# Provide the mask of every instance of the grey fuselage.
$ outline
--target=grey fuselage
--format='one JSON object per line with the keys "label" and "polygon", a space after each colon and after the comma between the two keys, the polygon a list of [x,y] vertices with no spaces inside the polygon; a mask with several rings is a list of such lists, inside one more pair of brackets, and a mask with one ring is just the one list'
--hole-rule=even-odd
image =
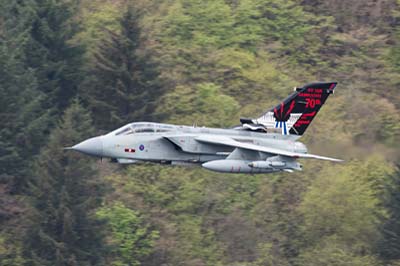
{"label": "grey fuselage", "polygon": [[[94,156],[111,158],[115,162],[128,164],[144,161],[180,165],[198,164],[207,169],[214,171],[234,173],[264,173],[282,171],[290,172],[302,169],[302,165],[295,160],[299,158],[315,159],[339,162],[344,160],[307,153],[306,145],[296,141],[307,129],[322,106],[330,95],[334,93],[337,82],[313,82],[296,89],[288,97],[256,119],[246,118],[240,118],[241,125],[230,129],[182,126],[157,123],[141,122],[128,124],[107,134],[86,140],[72,147],[68,148]],[[280,133],[275,133],[276,129]]]}
{"label": "grey fuselage", "polygon": [[240,127],[228,129],[183,126],[155,123],[139,122],[126,125],[105,135],[89,139],[72,147],[74,149],[90,155],[101,157],[108,157],[120,163],[134,163],[140,161],[144,161],[182,165],[191,164],[201,164],[206,162],[227,159],[226,164],[231,159],[237,161],[241,160],[247,165],[247,162],[265,160],[274,154],[255,152],[250,155],[250,160],[247,155],[245,160],[241,159],[240,154],[234,154],[235,148],[223,145],[210,144],[197,141],[196,138],[203,136],[214,137],[222,136],[231,138],[238,142],[247,143],[300,153],[307,153],[306,145],[295,141],[299,136],[285,135],[270,133],[249,131]]}

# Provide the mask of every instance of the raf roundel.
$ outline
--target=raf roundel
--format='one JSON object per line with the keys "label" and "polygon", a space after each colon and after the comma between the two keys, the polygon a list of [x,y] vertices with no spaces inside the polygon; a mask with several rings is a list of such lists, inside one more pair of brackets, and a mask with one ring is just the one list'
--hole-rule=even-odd
{"label": "raf roundel", "polygon": [[123,164],[134,164],[142,161],[155,163],[186,166],[200,165],[209,170],[227,173],[249,173],[247,174],[302,171],[302,165],[295,159],[304,158],[326,160],[339,163],[343,160],[308,153],[307,147],[296,139],[302,136],[330,95],[334,92],[337,82],[314,82],[295,89],[295,91],[274,107],[270,108],[257,118],[240,118],[241,124],[230,128],[213,128],[155,123],[151,122],[136,122],[125,125],[104,135],[91,138],[66,149],[70,149],[101,158],[110,158],[112,162]]}

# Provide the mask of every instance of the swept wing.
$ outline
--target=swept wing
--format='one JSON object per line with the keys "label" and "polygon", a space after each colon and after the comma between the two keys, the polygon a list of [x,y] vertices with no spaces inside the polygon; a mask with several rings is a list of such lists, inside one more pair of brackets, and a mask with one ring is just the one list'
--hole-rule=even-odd
{"label": "swept wing", "polygon": [[243,149],[257,151],[266,153],[273,154],[295,158],[305,158],[325,160],[330,161],[337,162],[341,162],[344,160],[322,156],[310,154],[292,152],[290,151],[274,148],[247,143],[240,142],[228,137],[216,136],[200,136],[195,138],[197,141],[205,143],[214,144],[224,145]]}

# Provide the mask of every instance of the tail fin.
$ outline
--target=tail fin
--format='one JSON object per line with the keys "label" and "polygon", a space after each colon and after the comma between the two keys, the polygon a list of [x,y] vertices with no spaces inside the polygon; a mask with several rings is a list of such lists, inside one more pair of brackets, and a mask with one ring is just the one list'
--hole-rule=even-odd
{"label": "tail fin", "polygon": [[242,124],[246,125],[251,129],[256,128],[257,130],[261,126],[267,129],[276,128],[280,128],[283,135],[291,134],[298,135],[303,135],[309,125],[329,96],[329,95],[333,93],[338,82],[319,82],[317,83],[310,83],[301,88],[295,88],[295,92],[289,96],[276,106],[268,111],[260,117],[256,119],[241,119]]}

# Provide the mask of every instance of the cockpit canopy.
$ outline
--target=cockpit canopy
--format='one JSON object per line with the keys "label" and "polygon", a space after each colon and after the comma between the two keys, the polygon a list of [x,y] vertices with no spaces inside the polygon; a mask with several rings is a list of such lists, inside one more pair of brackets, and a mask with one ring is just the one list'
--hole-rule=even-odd
{"label": "cockpit canopy", "polygon": [[120,136],[134,134],[144,133],[161,132],[168,132],[173,130],[175,126],[169,125],[156,123],[140,122],[136,122],[134,123],[130,123],[107,134],[107,135],[111,135]]}

